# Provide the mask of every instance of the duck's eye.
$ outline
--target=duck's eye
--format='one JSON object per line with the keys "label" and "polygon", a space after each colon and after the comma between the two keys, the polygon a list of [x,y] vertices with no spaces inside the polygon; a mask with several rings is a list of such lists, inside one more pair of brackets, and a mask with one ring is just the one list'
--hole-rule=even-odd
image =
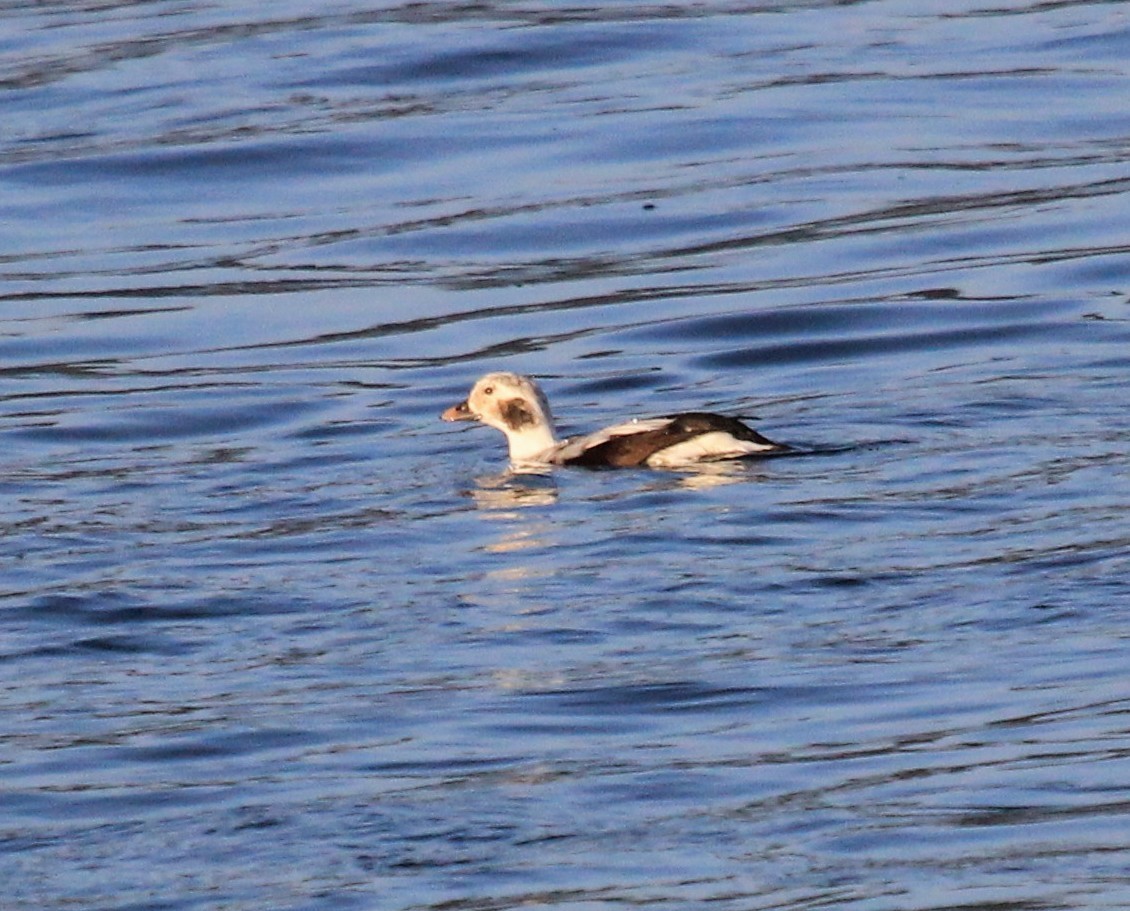
{"label": "duck's eye", "polygon": [[483,389],[483,393],[488,396],[493,394],[494,391],[493,386],[488,386]]}

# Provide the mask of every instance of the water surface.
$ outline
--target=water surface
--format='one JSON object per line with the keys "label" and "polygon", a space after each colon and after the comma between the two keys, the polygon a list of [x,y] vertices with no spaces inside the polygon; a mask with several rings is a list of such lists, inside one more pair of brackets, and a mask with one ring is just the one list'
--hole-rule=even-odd
{"label": "water surface", "polygon": [[[489,909],[642,905],[726,909],[1083,909],[1126,907],[1130,790],[1128,437],[1130,22],[1124,3],[834,3],[309,5],[283,1],[260,10],[232,3],[9,4],[0,14],[0,440],[0,624],[0,871],[10,909]],[[801,455],[695,472],[509,474],[496,432],[441,424],[438,414],[492,368],[538,375],[568,432],[637,415],[706,408],[747,416]]]}

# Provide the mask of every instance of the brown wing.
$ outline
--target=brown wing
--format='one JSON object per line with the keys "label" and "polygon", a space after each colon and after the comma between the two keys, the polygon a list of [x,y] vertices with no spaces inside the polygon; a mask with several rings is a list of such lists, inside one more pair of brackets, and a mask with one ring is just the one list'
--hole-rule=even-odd
{"label": "brown wing", "polygon": [[577,456],[568,460],[567,464],[593,468],[606,467],[614,468],[623,467],[633,467],[643,465],[650,456],[663,449],[692,437],[694,433],[673,433],[670,423],[661,428],[637,433],[618,435],[585,450]]}

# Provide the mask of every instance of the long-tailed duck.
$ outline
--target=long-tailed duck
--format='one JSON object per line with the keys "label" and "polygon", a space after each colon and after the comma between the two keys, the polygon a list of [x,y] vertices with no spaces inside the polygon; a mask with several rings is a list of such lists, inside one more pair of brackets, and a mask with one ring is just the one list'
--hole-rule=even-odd
{"label": "long-tailed duck", "polygon": [[627,422],[585,436],[559,441],[556,435],[552,415],[544,393],[533,379],[512,373],[490,373],[478,380],[465,401],[446,409],[441,416],[444,421],[476,420],[502,431],[508,439],[510,462],[519,465],[573,465],[596,468],[645,466],[655,468],[679,468],[703,462],[738,459],[787,452],[791,447],[773,442],[735,418],[711,413],[693,412]]}

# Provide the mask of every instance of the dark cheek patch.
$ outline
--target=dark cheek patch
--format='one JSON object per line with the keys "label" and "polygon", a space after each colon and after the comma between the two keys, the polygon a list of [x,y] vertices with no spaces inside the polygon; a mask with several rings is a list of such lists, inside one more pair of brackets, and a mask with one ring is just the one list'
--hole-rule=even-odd
{"label": "dark cheek patch", "polygon": [[500,412],[503,419],[509,428],[516,431],[528,426],[534,426],[537,422],[535,416],[529,409],[526,403],[519,399],[512,399],[500,404]]}

